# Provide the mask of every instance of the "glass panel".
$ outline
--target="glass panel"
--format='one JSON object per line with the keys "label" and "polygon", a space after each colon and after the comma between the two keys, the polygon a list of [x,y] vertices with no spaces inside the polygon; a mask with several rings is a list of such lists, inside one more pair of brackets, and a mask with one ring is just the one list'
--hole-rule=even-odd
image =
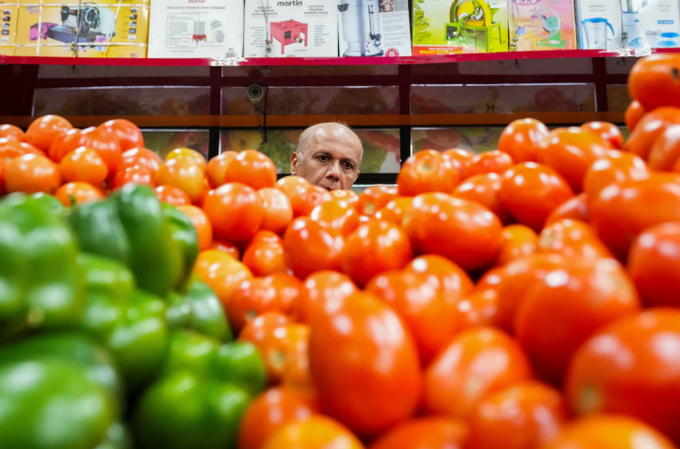
{"label": "glass panel", "polygon": [[[268,89],[266,109],[268,114],[277,115],[300,115],[323,114],[369,115],[394,114],[399,114],[399,88],[395,86],[383,87],[273,87]],[[222,115],[251,115],[254,111],[252,103],[248,100],[246,87],[224,87],[222,91]],[[263,101],[259,101],[258,108],[263,109]]]}
{"label": "glass panel", "polygon": [[234,67],[223,67],[222,72],[222,77],[239,77],[248,76],[255,81],[259,76],[264,76],[262,72],[267,71],[267,77],[299,77],[320,76],[335,77],[365,75],[398,75],[398,66],[394,65],[381,65],[343,66],[319,65],[317,66],[279,66],[262,68],[250,66]]}
{"label": "glass panel", "polygon": [[594,84],[541,84],[507,85],[494,84],[496,85],[414,85],[411,89],[411,114],[479,113],[554,112],[566,112],[595,111],[596,102]]}
{"label": "glass panel", "polygon": [[[247,149],[257,149],[270,157],[276,165],[278,174],[290,174],[290,156],[295,150],[300,135],[305,129],[290,129],[286,130],[274,129],[269,129],[267,133],[267,142],[263,142],[262,135],[259,130],[221,130],[220,151],[241,151]],[[360,169],[362,173],[398,173],[400,166],[400,134],[398,129],[353,129],[362,141],[364,152],[362,164]]]}
{"label": "glass panel", "polygon": [[210,73],[210,67],[185,67],[181,66],[173,67],[116,66],[79,66],[57,65],[43,65],[39,67],[38,78],[69,78],[73,79],[98,78],[129,77],[164,77],[168,76],[177,77],[208,77]]}
{"label": "glass panel", "polygon": [[608,85],[607,88],[608,110],[611,111],[624,112],[633,99],[630,97],[627,85]]}
{"label": "glass panel", "polygon": [[141,129],[143,134],[146,147],[157,153],[164,160],[168,153],[176,148],[183,147],[189,148],[199,152],[207,159],[209,154],[209,132],[201,130],[177,130]]}
{"label": "glass panel", "polygon": [[472,61],[453,64],[440,64],[416,65],[412,67],[412,75],[444,75],[454,74],[507,75],[560,74],[592,74],[592,64],[590,59],[581,58],[575,59],[565,58],[560,59],[507,60],[485,61]]}
{"label": "glass panel", "polygon": [[413,128],[411,131],[411,148],[412,152],[416,152],[426,149],[433,149],[439,151],[444,151],[455,148],[465,149],[477,153],[496,150],[500,135],[505,128],[502,126],[462,126],[458,127],[434,128]]}
{"label": "glass panel", "polygon": [[607,73],[612,74],[628,74],[639,58],[625,57],[627,58],[605,58],[606,63],[606,67]]}
{"label": "glass panel", "polygon": [[209,101],[210,91],[209,87],[188,87],[161,86],[157,87],[102,87],[80,88],[56,88],[36,89],[34,98],[33,115],[56,114],[67,116],[107,115],[209,115]]}

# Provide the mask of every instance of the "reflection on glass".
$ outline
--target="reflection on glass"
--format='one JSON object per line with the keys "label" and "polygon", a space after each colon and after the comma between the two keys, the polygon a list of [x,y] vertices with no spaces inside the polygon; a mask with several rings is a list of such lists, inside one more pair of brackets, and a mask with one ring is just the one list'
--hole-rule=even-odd
{"label": "reflection on glass", "polygon": [[496,150],[500,136],[504,128],[503,126],[460,126],[458,127],[436,128],[413,128],[411,132],[412,152],[417,152],[426,149],[431,149],[439,151],[444,151],[456,148],[468,150],[477,153]]}
{"label": "reflection on glass", "polygon": [[[292,129],[284,130],[270,129],[267,133],[267,141],[263,143],[261,133],[257,130],[221,130],[220,151],[242,151],[246,149],[256,149],[269,156],[276,165],[278,174],[290,174],[290,156],[295,151],[299,137],[304,129]],[[353,129],[362,141],[364,155],[360,171],[364,173],[398,173],[400,165],[400,142],[398,129]]]}
{"label": "reflection on glass", "polygon": [[632,99],[630,96],[627,85],[607,85],[607,89],[608,111],[624,112],[632,101]]}
{"label": "reflection on glass", "polygon": [[188,148],[200,152],[207,160],[209,153],[209,134],[207,131],[187,130],[155,130],[142,130],[146,148],[155,152],[164,160],[168,153],[176,148]]}
{"label": "reflection on glass", "polygon": [[595,111],[595,89],[593,84],[542,84],[506,85],[497,84],[493,85],[413,85],[411,89],[411,114],[479,113],[557,112],[572,112]]}
{"label": "reflection on glass", "polygon": [[111,115],[209,115],[210,91],[209,87],[184,87],[180,86],[164,87],[157,87],[123,87],[57,88],[36,89],[34,98],[33,115],[55,114],[67,116]]}

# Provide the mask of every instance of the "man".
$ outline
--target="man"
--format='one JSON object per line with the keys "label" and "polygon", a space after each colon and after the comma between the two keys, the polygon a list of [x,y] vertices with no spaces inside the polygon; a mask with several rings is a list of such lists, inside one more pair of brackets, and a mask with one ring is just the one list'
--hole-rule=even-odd
{"label": "man", "polygon": [[359,175],[359,169],[363,154],[363,150],[361,142],[357,135],[347,126],[337,123],[322,123],[307,128],[300,136],[296,152],[291,155],[291,174],[304,178],[311,183],[325,188],[330,191],[336,189],[350,189]]}

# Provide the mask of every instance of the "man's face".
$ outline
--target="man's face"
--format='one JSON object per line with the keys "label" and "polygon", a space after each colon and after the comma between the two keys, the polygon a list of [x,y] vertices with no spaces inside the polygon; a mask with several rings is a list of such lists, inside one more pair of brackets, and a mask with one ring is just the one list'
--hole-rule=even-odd
{"label": "man's face", "polygon": [[338,189],[350,189],[358,176],[362,153],[361,144],[357,137],[349,131],[343,128],[326,129],[321,127],[315,134],[309,146],[300,154],[294,153],[291,158],[291,174],[304,178],[314,185],[318,185],[329,190]]}

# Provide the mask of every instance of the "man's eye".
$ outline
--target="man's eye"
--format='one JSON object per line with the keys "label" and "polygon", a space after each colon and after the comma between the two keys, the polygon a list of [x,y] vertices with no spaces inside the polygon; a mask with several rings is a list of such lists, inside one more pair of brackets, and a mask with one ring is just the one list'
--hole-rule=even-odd
{"label": "man's eye", "polygon": [[319,155],[318,160],[322,162],[326,162],[328,160],[327,156],[320,156]]}
{"label": "man's eye", "polygon": [[352,164],[350,163],[345,163],[344,166],[346,170],[352,170],[354,168]]}

